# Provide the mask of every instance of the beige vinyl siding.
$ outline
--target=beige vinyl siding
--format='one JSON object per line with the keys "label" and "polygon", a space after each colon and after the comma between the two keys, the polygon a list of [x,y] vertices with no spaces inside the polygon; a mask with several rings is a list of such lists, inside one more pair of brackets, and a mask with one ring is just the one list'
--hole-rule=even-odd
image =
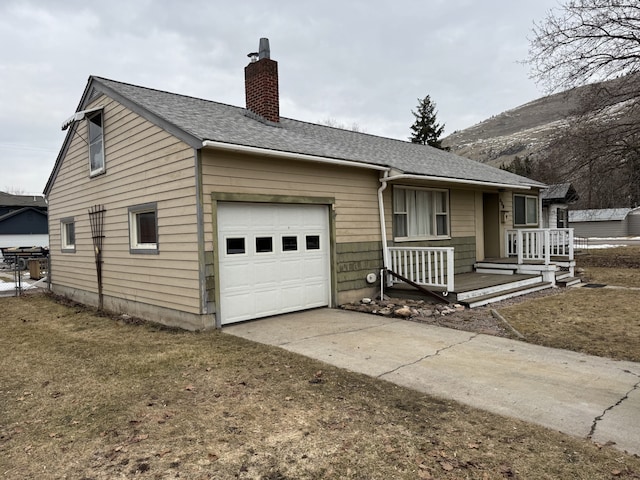
{"label": "beige vinyl siding", "polygon": [[[77,122],[75,133],[55,179],[49,197],[49,219],[51,242],[52,277],[54,285],[97,293],[96,271],[88,212],[91,206],[98,204],[105,206],[103,257],[103,295],[196,314],[200,314],[200,292],[194,151],[191,147],[106,96],[93,101],[90,106],[104,105],[104,130],[105,174],[89,178],[86,121]],[[131,254],[129,247],[129,207],[154,202],[157,207],[159,254]],[[60,253],[60,218],[74,217],[76,225],[76,253]]]}
{"label": "beige vinyl siding", "polygon": [[499,195],[500,210],[503,211],[508,212],[510,220],[509,228],[513,228],[513,192],[501,192]]}
{"label": "beige vinyl siding", "polygon": [[451,237],[468,237],[475,236],[476,232],[475,205],[475,192],[472,190],[450,190],[450,207]]}
{"label": "beige vinyl siding", "polygon": [[272,158],[256,158],[251,156],[226,153],[213,150],[204,150],[202,157],[203,198],[205,225],[205,250],[213,250],[213,234],[211,226],[211,206],[210,193],[215,192],[223,192],[245,194],[280,195],[307,197],[330,197],[335,199],[335,215],[336,243],[343,243],[373,241],[381,241],[377,198],[378,172],[357,168],[342,167],[303,161],[289,161]]}

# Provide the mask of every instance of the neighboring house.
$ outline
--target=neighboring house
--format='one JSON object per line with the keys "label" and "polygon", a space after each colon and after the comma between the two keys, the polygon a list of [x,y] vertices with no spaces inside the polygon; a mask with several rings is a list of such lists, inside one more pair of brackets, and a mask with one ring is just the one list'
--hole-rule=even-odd
{"label": "neighboring house", "polygon": [[48,234],[47,205],[44,198],[39,195],[14,195],[0,191],[0,248],[27,246],[48,247],[49,243]]}
{"label": "neighboring house", "polygon": [[[245,69],[247,109],[91,76],[75,113],[62,127],[69,129],[45,190],[49,205],[51,279],[53,291],[96,306],[103,298],[105,308],[191,329],[200,329],[312,307],[333,306],[379,293],[381,268],[392,267],[390,248],[443,247],[450,255],[445,272],[453,283],[453,273],[473,272],[475,261],[507,255],[507,231],[515,227],[538,227],[541,183],[431,147],[284,118],[279,115],[277,64],[264,47]],[[94,254],[100,251],[102,282],[98,285]],[[104,222],[88,211],[102,211]]]}
{"label": "neighboring house", "polygon": [[597,209],[581,210],[573,210],[569,212],[569,222],[575,231],[575,235],[581,237],[590,237],[613,238],[640,235],[640,207],[634,209],[628,208]]}
{"label": "neighboring house", "polygon": [[569,228],[569,206],[579,200],[577,193],[570,183],[564,183],[551,185],[547,188],[541,191],[543,228]]}
{"label": "neighboring house", "polygon": [[640,236],[640,208],[634,208],[629,214],[627,218],[628,224],[628,232],[629,236]]}

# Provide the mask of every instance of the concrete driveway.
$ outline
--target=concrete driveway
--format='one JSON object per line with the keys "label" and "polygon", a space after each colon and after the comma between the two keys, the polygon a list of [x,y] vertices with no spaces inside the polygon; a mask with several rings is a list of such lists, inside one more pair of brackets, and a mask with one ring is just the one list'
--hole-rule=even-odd
{"label": "concrete driveway", "polygon": [[379,378],[432,395],[448,398],[482,409],[531,422],[578,437],[589,437],[599,444],[614,442],[617,448],[640,456],[640,363],[618,361],[561,350],[547,348],[507,339],[360,313],[333,309],[317,309],[223,327],[223,332],[258,342],[276,346],[356,372]]}

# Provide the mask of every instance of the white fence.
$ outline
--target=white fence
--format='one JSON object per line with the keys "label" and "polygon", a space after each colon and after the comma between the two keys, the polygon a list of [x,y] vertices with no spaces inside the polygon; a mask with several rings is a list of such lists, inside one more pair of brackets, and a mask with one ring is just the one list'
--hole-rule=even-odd
{"label": "white fence", "polygon": [[[438,289],[442,289],[446,292],[454,291],[454,247],[388,247],[390,259],[390,269],[399,275],[417,284]],[[399,280],[394,279],[394,282],[399,283]]]}
{"label": "white fence", "polygon": [[507,256],[516,256],[518,260],[518,264],[522,264],[525,261],[543,261],[547,266],[551,261],[551,257],[565,257],[569,260],[574,260],[574,247],[573,228],[567,228],[565,229],[519,229],[506,231],[506,246]]}

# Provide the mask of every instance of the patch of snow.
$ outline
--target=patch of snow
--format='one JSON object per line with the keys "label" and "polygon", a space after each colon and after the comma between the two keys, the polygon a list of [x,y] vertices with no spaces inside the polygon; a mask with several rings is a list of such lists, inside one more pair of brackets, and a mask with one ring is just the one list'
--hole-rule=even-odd
{"label": "patch of snow", "polygon": [[5,282],[1,280],[0,281],[0,292],[16,291],[15,290],[17,285],[13,282]]}

